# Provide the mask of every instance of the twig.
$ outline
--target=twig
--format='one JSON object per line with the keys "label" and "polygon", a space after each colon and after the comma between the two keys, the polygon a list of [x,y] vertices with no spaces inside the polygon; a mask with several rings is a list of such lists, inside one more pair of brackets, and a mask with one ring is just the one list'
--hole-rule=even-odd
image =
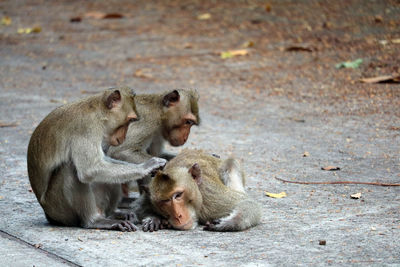
{"label": "twig", "polygon": [[294,181],[286,180],[279,178],[275,176],[274,178],[278,180],[286,183],[303,184],[309,185],[316,184],[361,184],[365,185],[384,186],[400,186],[400,184],[389,183],[371,182],[366,182],[348,181],[336,181],[318,182],[299,181]]}

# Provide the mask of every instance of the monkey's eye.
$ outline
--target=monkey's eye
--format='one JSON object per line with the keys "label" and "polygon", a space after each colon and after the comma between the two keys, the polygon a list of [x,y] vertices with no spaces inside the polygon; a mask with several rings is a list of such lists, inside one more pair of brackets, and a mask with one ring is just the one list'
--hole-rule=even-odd
{"label": "monkey's eye", "polygon": [[174,197],[176,199],[180,199],[182,197],[183,193],[184,192],[177,192]]}
{"label": "monkey's eye", "polygon": [[190,125],[191,126],[195,124],[196,123],[192,120],[186,120],[185,123],[186,125]]}

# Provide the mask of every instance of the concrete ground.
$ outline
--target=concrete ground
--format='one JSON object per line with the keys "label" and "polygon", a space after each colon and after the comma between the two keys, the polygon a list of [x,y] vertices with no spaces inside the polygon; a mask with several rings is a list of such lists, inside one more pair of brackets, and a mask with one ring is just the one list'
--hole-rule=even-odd
{"label": "concrete ground", "polygon": [[[273,177],[301,181],[341,181],[400,183],[400,83],[363,84],[358,79],[400,73],[400,2],[395,0],[381,1],[348,0],[332,1],[291,0],[247,1],[38,1],[5,0],[0,2],[0,18],[7,16],[12,20],[3,19],[0,34],[0,266],[56,266],[60,265],[103,266],[184,266],[347,265],[400,265],[400,188],[362,185],[308,185],[288,184],[278,181]],[[187,232],[168,230],[151,233],[140,232],[128,233],[49,226],[30,186],[26,169],[26,150],[31,133],[45,115],[58,106],[112,86],[129,85],[139,93],[159,92],[176,88],[195,88],[199,91],[202,125],[194,129],[185,147],[202,148],[225,157],[233,154],[242,160],[247,173],[249,194],[264,206],[262,223],[257,227],[238,233],[205,232],[200,228]],[[359,59],[364,59],[358,68],[334,68],[337,63]],[[222,59],[221,52],[246,48],[246,55]],[[275,193],[286,192],[288,197],[279,199],[266,197],[265,191]],[[101,14],[95,12],[122,14],[123,18],[101,19]],[[40,27],[40,33],[17,33],[20,28]],[[331,165],[340,167],[340,171],[325,171],[320,168]],[[353,193],[361,193],[361,199],[349,198]]]}

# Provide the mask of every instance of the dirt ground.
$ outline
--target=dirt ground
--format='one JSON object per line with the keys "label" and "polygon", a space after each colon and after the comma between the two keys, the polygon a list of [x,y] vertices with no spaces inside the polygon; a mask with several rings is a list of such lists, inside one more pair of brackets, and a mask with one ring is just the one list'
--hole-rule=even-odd
{"label": "dirt ground", "polygon": [[[4,266],[80,265],[85,266],[113,265],[144,266],[165,265],[169,266],[362,265],[400,265],[400,187],[357,185],[303,185],[282,183],[274,177],[299,181],[343,181],[400,183],[400,86],[397,80],[387,83],[362,83],[359,79],[400,74],[400,0],[376,1],[354,0],[326,1],[296,0],[244,1],[36,1],[5,0],[0,2],[0,160],[0,263]],[[160,92],[176,88],[196,88],[200,94],[201,125],[193,130],[185,148],[202,148],[225,157],[233,155],[241,159],[247,173],[249,194],[263,205],[263,219],[260,225],[243,232],[233,233],[204,232],[201,227],[189,232],[165,230],[154,233],[128,233],[49,226],[30,186],[26,169],[26,150],[31,133],[41,120],[54,108],[112,86],[130,85],[139,93]],[[363,59],[357,68],[336,68],[336,64]],[[268,198],[266,192],[287,192],[287,198]],[[324,166],[341,167],[337,172],[320,170]],[[361,193],[361,199],[351,199],[350,194]],[[183,148],[167,148],[178,153]]]}

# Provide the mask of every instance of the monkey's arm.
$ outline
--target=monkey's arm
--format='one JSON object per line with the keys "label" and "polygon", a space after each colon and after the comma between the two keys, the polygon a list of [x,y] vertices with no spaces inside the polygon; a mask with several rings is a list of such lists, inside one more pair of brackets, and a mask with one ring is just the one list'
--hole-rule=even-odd
{"label": "monkey's arm", "polygon": [[165,160],[169,161],[175,157],[176,155],[175,153],[165,152],[163,152],[160,156],[160,158],[167,159]]}
{"label": "monkey's arm", "polygon": [[166,159],[168,161],[175,157],[176,155],[175,153],[165,152],[164,149],[164,145],[166,141],[163,139],[161,134],[154,136],[152,142],[147,150],[147,152],[151,155]]}
{"label": "monkey's arm", "polygon": [[131,163],[142,163],[152,158],[152,156],[145,152],[146,151],[131,149],[125,149],[127,150],[118,151],[110,150],[107,154],[113,158],[123,161]]}
{"label": "monkey's arm", "polygon": [[87,142],[83,142],[83,144],[79,144],[81,140],[76,140],[77,144],[73,147],[79,148],[74,151],[71,151],[71,158],[76,169],[79,180],[84,183],[96,182],[109,183],[122,183],[139,179],[151,173],[155,169],[159,168],[165,165],[166,160],[159,158],[153,158],[141,164],[133,164],[109,158],[110,157],[105,156],[101,147],[88,146]]}

